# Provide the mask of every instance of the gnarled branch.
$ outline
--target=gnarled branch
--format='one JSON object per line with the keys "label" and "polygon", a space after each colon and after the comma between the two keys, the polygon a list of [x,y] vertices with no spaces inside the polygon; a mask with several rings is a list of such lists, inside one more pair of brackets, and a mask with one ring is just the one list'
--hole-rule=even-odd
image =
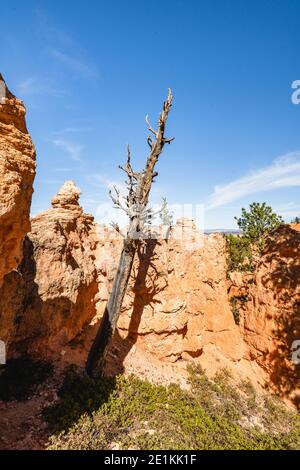
{"label": "gnarled branch", "polygon": [[[152,128],[147,115],[146,120],[149,130],[154,137],[148,136],[147,141],[150,148],[150,152],[147,158],[145,166],[143,171],[138,173],[134,172],[131,165],[131,157],[130,148],[127,149],[127,161],[125,165],[120,167],[128,176],[128,194],[125,200],[126,207],[124,207],[120,199],[120,193],[115,186],[115,196],[110,190],[110,195],[116,207],[125,210],[129,217],[129,224],[127,234],[123,243],[123,249],[120,257],[119,264],[105,311],[103,315],[100,327],[89,354],[87,365],[87,372],[91,375],[100,377],[103,373],[108,349],[116,327],[131,272],[134,259],[138,244],[142,236],[145,224],[150,223],[154,214],[152,210],[147,207],[150,192],[153,181],[157,173],[154,168],[165,144],[170,143],[173,139],[165,138],[164,133],[168,115],[172,105],[173,98],[171,90],[169,89],[167,98],[163,106],[158,122],[158,127],[156,131]],[[115,230],[120,231],[119,227],[115,224]]]}

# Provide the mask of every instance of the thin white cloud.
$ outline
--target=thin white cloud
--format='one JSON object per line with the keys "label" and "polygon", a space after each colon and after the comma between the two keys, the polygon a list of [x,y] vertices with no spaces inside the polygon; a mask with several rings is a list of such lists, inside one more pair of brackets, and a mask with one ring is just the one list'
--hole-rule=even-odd
{"label": "thin white cloud", "polygon": [[40,40],[45,40],[49,42],[53,42],[54,40],[64,46],[71,47],[75,45],[73,38],[65,31],[50,23],[49,19],[45,12],[41,8],[37,8],[35,12],[36,18],[36,32]]}
{"label": "thin white cloud", "polygon": [[226,205],[245,196],[255,193],[296,186],[300,186],[300,150],[280,157],[273,161],[271,165],[254,171],[249,174],[224,185],[215,187],[213,192],[206,202],[206,210],[212,209]]}
{"label": "thin white cloud", "polygon": [[127,187],[125,183],[126,182],[117,181],[96,173],[97,174],[90,175],[91,179],[97,184],[101,187],[106,189],[109,190],[114,190],[114,188],[118,188],[117,189],[120,193],[121,197],[125,197],[127,193]]}
{"label": "thin white cloud", "polygon": [[67,127],[60,130],[56,131],[53,132],[53,135],[57,135],[74,134],[86,132],[90,132],[94,129],[91,127]]}
{"label": "thin white cloud", "polygon": [[52,48],[50,49],[50,53],[53,58],[69,68],[74,72],[86,78],[96,78],[97,74],[96,70],[91,66],[80,59],[71,56],[64,52],[61,52],[60,50]]}
{"label": "thin white cloud", "polygon": [[51,141],[53,145],[62,149],[67,153],[72,160],[78,161],[80,160],[81,152],[83,148],[82,146],[67,140],[61,139],[54,139]]}
{"label": "thin white cloud", "polygon": [[82,204],[89,205],[93,206],[93,205],[97,204],[97,205],[101,203],[101,201],[98,201],[100,200],[92,197],[86,196],[87,197],[82,197],[81,200]]}
{"label": "thin white cloud", "polygon": [[47,184],[52,185],[61,186],[63,184],[62,180],[54,179],[43,179],[41,180],[43,184]]}
{"label": "thin white cloud", "polygon": [[34,95],[41,94],[55,96],[62,96],[70,94],[66,89],[60,89],[54,86],[50,79],[39,77],[33,77],[33,76],[25,79],[18,83],[17,86],[18,93],[22,96],[23,95]]}
{"label": "thin white cloud", "polygon": [[288,202],[283,205],[278,205],[274,207],[274,211],[280,215],[287,221],[289,221],[297,216],[300,216],[300,207],[299,203],[292,202]]}
{"label": "thin white cloud", "polygon": [[66,167],[57,167],[59,168],[54,168],[54,171],[59,172],[71,172],[72,170],[72,168]]}

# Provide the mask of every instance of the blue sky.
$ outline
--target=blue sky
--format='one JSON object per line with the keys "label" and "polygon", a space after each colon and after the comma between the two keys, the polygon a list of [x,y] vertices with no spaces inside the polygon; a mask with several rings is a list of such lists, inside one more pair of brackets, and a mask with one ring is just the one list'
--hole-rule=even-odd
{"label": "blue sky", "polygon": [[121,182],[123,178],[118,166],[126,158],[126,145],[130,143],[135,166],[141,169],[147,153],[145,115],[149,114],[154,125],[168,86],[173,90],[174,104],[168,124],[168,134],[176,139],[162,154],[158,167],[159,175],[151,198],[155,204],[165,195],[170,204],[205,204],[205,228],[234,227],[234,216],[239,214],[241,208],[253,201],[266,201],[288,220],[300,212],[300,105],[291,104],[292,82],[300,78],[299,46],[300,42],[300,2],[296,0],[249,1],[235,0],[167,0],[55,1],[15,1],[1,3],[1,29],[0,70],[12,91],[25,101],[27,109],[27,123],[37,149],[37,173],[32,211],[33,215],[49,207],[51,198],[66,179],[74,179],[82,191],[82,206],[100,221],[105,219],[103,212],[110,204],[108,189],[115,182]]}

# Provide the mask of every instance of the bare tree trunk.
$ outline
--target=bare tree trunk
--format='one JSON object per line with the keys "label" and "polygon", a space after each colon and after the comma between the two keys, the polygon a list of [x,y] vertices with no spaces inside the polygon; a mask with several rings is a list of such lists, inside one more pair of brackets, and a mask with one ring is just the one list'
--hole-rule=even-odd
{"label": "bare tree trunk", "polygon": [[132,240],[125,239],[123,249],[120,257],[119,264],[113,283],[108,302],[106,306],[99,330],[98,331],[88,357],[86,369],[87,373],[91,376],[97,377],[102,375],[104,368],[107,354],[110,343],[115,330],[126,291],[137,247],[136,240]]}
{"label": "bare tree trunk", "polygon": [[[154,141],[149,135],[147,141],[151,150],[148,156],[144,170],[139,173],[134,172],[131,165],[131,157],[129,147],[128,148],[127,164],[123,167],[119,167],[128,175],[128,194],[125,200],[125,204],[121,201],[119,191],[115,188],[116,196],[110,195],[116,207],[125,210],[129,218],[129,226],[126,238],[124,240],[123,248],[107,305],[97,334],[89,354],[86,366],[86,370],[89,375],[94,377],[98,377],[103,375],[107,353],[116,327],[132,268],[133,263],[139,240],[143,233],[144,227],[147,222],[151,221],[152,213],[151,209],[147,209],[149,195],[153,181],[157,174],[154,170],[156,164],[165,144],[170,142],[174,139],[168,139],[164,137],[165,127],[169,111],[172,105],[172,96],[170,89],[167,99],[164,103],[162,111],[159,118],[158,126],[158,130],[154,131],[146,118],[149,130],[155,137]],[[119,231],[119,227],[115,226],[116,230]]]}

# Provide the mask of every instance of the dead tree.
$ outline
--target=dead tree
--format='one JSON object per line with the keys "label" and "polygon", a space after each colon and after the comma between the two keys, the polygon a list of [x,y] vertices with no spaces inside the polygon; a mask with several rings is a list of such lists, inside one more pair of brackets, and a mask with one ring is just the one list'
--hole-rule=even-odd
{"label": "dead tree", "polygon": [[[123,247],[120,258],[119,263],[110,294],[101,323],[87,360],[86,370],[89,375],[95,377],[99,377],[103,375],[106,357],[111,340],[115,331],[120,312],[127,287],[139,241],[142,238],[146,223],[150,222],[153,215],[151,208],[148,208],[148,203],[150,191],[154,179],[158,174],[155,170],[155,166],[163,149],[165,144],[170,144],[174,138],[165,138],[165,128],[169,111],[172,105],[173,96],[169,88],[168,96],[164,104],[159,118],[157,131],[152,128],[146,115],[146,123],[151,134],[147,138],[150,151],[143,171],[139,172],[135,172],[132,167],[130,150],[128,145],[127,161],[125,165],[118,167],[126,173],[128,179],[127,183],[128,193],[126,197],[121,198],[118,190],[116,187],[114,196],[110,190],[110,195],[115,207],[124,210],[128,216],[129,222],[127,234],[123,242]],[[118,230],[118,226],[114,227]]]}

